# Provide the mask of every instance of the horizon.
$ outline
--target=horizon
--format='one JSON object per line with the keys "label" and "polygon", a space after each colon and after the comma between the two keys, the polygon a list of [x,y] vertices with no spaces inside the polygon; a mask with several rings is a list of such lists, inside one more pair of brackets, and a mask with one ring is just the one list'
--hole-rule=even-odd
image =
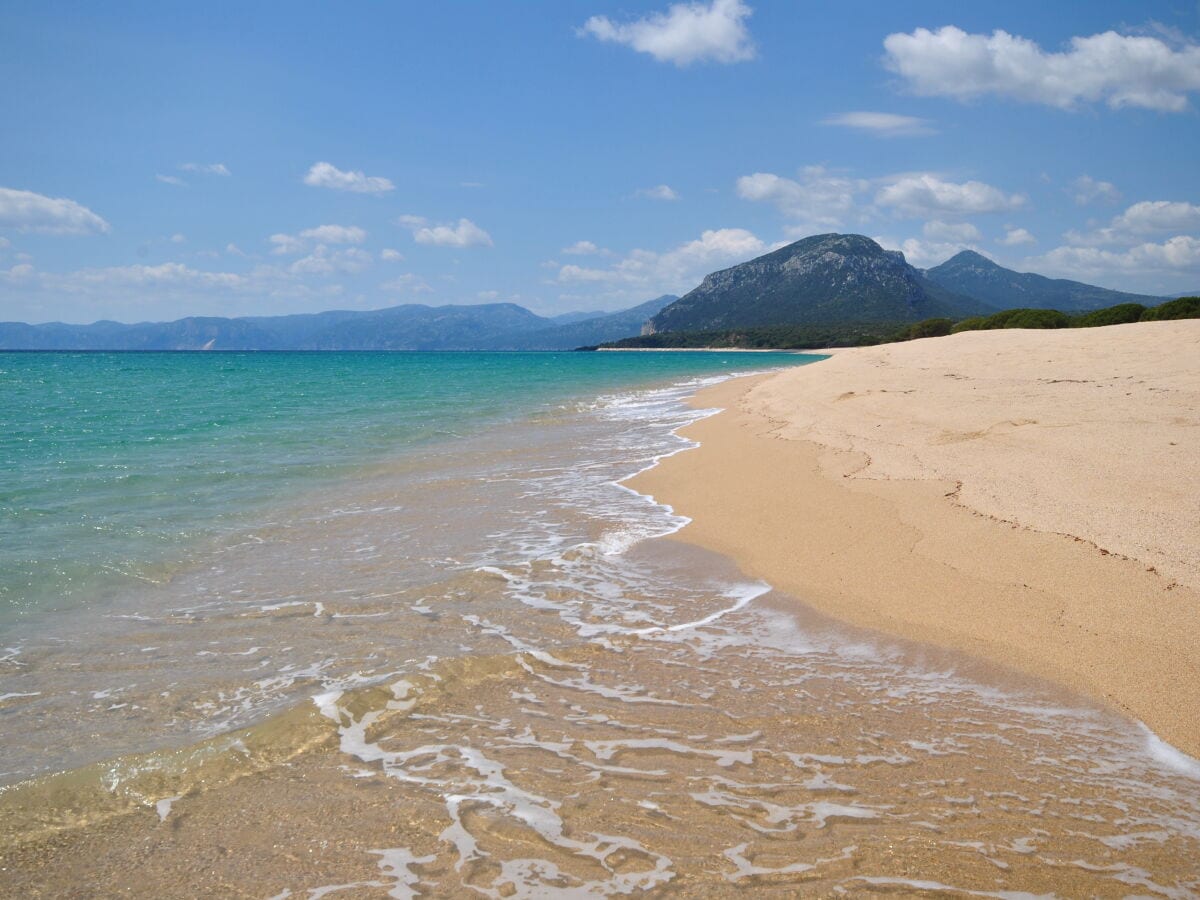
{"label": "horizon", "polygon": [[[666,295],[661,295],[614,309],[572,310],[556,313],[538,313],[514,301],[497,299],[468,302],[426,303],[415,301],[392,303],[387,305],[354,309],[341,307],[333,307],[305,312],[270,313],[265,315],[252,313],[228,316],[184,313],[172,319],[125,321],[110,319],[99,319],[86,322],[66,322],[58,320],[38,322],[25,322],[15,323],[35,326],[62,325],[85,327],[105,323],[111,323],[129,326],[156,324],[163,324],[190,319],[221,318],[233,320],[265,318],[294,315],[319,315],[331,313],[369,313],[409,307],[432,309],[497,306],[504,305],[515,306],[535,314],[551,322],[557,317],[581,314],[593,314],[597,317],[620,313]],[[950,261],[960,255],[974,253],[997,265],[996,260],[985,252],[972,248],[962,248],[940,262],[917,270],[923,272]],[[769,248],[763,255],[812,237],[827,236],[823,234],[815,234],[799,238],[782,246]],[[1163,301],[1190,292],[1184,291],[1159,296]],[[825,233],[867,237],[850,233]],[[1,319],[0,324],[15,324]],[[1135,294],[1144,292],[1130,291]]]}
{"label": "horizon", "polygon": [[548,317],[579,311],[625,309],[665,293],[683,295],[705,276],[814,233],[860,232],[925,269],[969,248],[1010,269],[1161,297],[1200,286],[1200,174],[1188,150],[1200,135],[1200,9],[1113,1],[1065,11],[1030,2],[966,10],[933,1],[900,10],[851,5],[805,17],[781,2],[642,0],[618,7],[600,2],[444,9],[225,7],[190,10],[136,4],[118,18],[101,9],[59,3],[9,11],[1,70],[17,88],[3,100],[9,121],[25,123],[0,149],[0,319],[30,323],[159,322],[194,316],[233,317],[509,302]]}

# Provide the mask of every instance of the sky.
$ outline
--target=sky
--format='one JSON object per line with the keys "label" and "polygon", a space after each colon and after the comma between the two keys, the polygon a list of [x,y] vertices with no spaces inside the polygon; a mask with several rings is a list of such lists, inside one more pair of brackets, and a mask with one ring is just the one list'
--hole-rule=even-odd
{"label": "sky", "polygon": [[970,247],[1011,268],[1144,293],[1200,292],[1200,2],[942,2],[802,4],[789,0],[549,0],[545,2],[89,4],[6,3],[0,34],[0,321],[170,320],[188,315],[263,315],[423,304],[514,302],[542,314],[625,308],[664,293],[684,294],[706,275],[812,233],[864,233],[926,268]]}

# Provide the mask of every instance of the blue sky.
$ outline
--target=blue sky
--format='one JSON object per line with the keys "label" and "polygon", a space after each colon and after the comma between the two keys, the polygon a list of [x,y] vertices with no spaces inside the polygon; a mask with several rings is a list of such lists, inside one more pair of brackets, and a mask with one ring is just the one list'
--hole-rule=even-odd
{"label": "blue sky", "polygon": [[0,27],[0,103],[7,126],[0,148],[0,320],[161,320],[192,314],[270,314],[419,303],[517,302],[541,313],[621,308],[666,292],[683,293],[707,274],[813,232],[866,233],[927,267],[969,246],[1015,268],[1155,294],[1200,289],[1200,4],[1194,2],[806,4],[776,0],[704,0],[700,2],[556,0],[542,3],[340,4],[9,4]]}

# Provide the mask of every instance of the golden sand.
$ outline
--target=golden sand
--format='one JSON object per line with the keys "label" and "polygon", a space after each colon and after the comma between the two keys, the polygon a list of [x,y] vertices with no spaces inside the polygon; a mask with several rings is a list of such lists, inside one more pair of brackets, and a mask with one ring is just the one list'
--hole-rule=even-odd
{"label": "golden sand", "polygon": [[696,520],[680,536],[736,558],[746,571],[845,621],[959,649],[1082,690],[1145,722],[1159,735],[1192,755],[1200,753],[1200,436],[1200,320],[1059,331],[991,331],[843,351],[820,363],[764,378],[731,382],[703,392],[695,402],[728,409],[685,430],[702,448],[675,457],[631,483]]}

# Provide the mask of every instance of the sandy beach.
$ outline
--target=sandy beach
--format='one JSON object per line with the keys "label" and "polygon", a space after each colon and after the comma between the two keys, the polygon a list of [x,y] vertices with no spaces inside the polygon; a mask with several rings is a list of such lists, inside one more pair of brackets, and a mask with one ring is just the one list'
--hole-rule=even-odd
{"label": "sandy beach", "polygon": [[843,621],[951,648],[1082,691],[1143,722],[1161,737],[1192,756],[1200,754],[1200,652],[1200,439],[1200,321],[1182,321],[1056,331],[990,331],[844,351],[814,365],[771,376],[725,383],[698,395],[696,404],[726,409],[683,432],[702,444],[630,482],[694,519],[679,537],[734,557],[746,572]]}

